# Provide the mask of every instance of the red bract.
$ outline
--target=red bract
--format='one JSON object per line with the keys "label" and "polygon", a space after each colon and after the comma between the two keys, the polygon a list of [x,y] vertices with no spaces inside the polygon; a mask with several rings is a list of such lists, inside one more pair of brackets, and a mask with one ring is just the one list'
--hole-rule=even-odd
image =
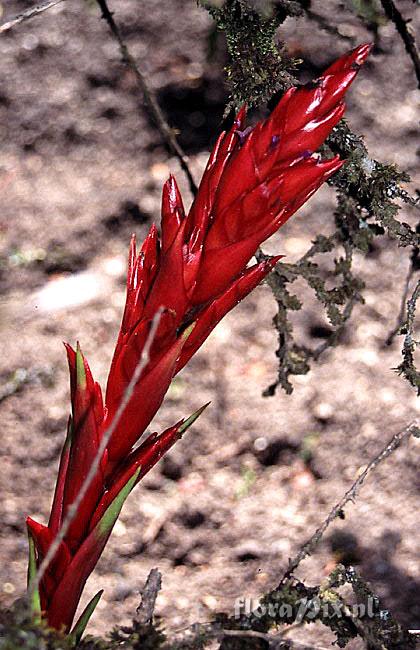
{"label": "red bract", "polygon": [[[56,554],[40,584],[41,607],[51,626],[69,631],[86,580],[98,561],[125,499],[131,490],[192,423],[203,409],[160,434],[151,434],[138,448],[134,448],[159,408],[172,379],[201,345],[218,322],[267,275],[280,258],[276,257],[247,268],[247,264],[261,243],[272,235],[343,163],[338,157],[323,161],[315,152],[344,113],[343,96],[371,48],[364,45],[338,60],[315,83],[288,91],[269,118],[245,129],[245,107],[240,111],[230,131],[221,134],[211,154],[196,197],[187,216],[175,179],[171,176],[163,188],[161,237],[153,225],[138,254],[133,236],[129,257],[126,306],[108,380],[104,406],[100,387],[94,381],[79,346],[76,351],[66,345],[70,371],[72,409],[67,438],[62,454],[49,524],[45,527],[28,518],[32,552],[31,567],[42,560],[86,478],[105,431],[112,424],[124,393],[139,362],[156,313],[163,309],[148,361],[104,452],[97,472]],[[83,628],[95,601],[81,623]]]}

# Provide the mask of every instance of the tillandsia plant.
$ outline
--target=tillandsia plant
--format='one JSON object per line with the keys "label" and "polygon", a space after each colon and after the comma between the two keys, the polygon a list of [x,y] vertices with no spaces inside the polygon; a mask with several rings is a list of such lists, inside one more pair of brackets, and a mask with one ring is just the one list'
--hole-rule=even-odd
{"label": "tillandsia plant", "polygon": [[[102,451],[101,440],[112,430],[90,483],[32,599],[51,627],[69,633],[86,580],[100,557],[124,502],[130,491],[183,434],[203,409],[161,433],[151,433],[144,441],[140,440],[160,406],[171,381],[203,343],[217,323],[272,270],[279,258],[274,257],[249,267],[248,263],[261,243],[271,236],[344,162],[337,157],[324,161],[315,153],[345,112],[343,97],[369,52],[370,45],[363,45],[339,59],[316,81],[300,88],[290,88],[267,120],[245,128],[245,107],[239,112],[231,129],[221,134],[211,154],[196,197],[187,215],[175,179],[171,176],[163,188],[161,236],[153,225],[138,254],[133,236],[129,254],[126,306],[103,400],[100,386],[93,380],[88,364],[79,347],[66,346],[70,371],[72,412],[62,453],[50,518],[47,527],[28,518],[31,581],[66,520],[98,455]],[[147,361],[129,396],[126,392],[147,344]],[[80,633],[100,596],[101,591],[89,605],[76,630]],[[148,338],[157,313],[159,317],[152,341]],[[127,402],[121,416],[119,409],[125,396]]]}

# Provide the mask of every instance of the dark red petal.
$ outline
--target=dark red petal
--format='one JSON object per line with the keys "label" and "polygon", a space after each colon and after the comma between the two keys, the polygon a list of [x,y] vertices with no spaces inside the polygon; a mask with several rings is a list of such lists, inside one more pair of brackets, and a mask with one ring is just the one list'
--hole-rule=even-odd
{"label": "dark red petal", "polygon": [[283,181],[278,196],[279,200],[284,204],[292,204],[295,199],[302,193],[309,197],[312,193],[312,189],[315,185],[317,188],[333,173],[342,166],[343,162],[337,156],[329,160],[316,162],[312,159],[309,159],[284,172]]}
{"label": "dark red petal", "polygon": [[230,284],[243,270],[255,252],[262,240],[260,233],[256,233],[248,238],[230,245],[224,248],[207,251],[203,258],[196,286],[190,302],[196,306],[203,305],[212,300],[225,291]]}
{"label": "dark red petal", "polygon": [[356,69],[364,64],[369,54],[373,47],[373,43],[365,43],[358,46],[354,49],[336,60],[324,73],[324,76],[334,74],[348,68],[356,67]]}
{"label": "dark red petal", "polygon": [[71,438],[71,415],[68,420],[67,435],[61,454],[57,479],[50,517],[48,526],[53,536],[57,534],[62,522],[64,491],[70,454]]}
{"label": "dark red petal", "polygon": [[332,109],[337,103],[341,102],[342,98],[357,75],[359,67],[365,61],[371,46],[363,45],[340,58],[324,72],[322,76],[312,84],[299,88],[288,103],[286,122],[286,128],[288,133],[300,128],[311,118],[323,115]]}
{"label": "dark red petal", "polygon": [[207,166],[200,183],[197,195],[194,200],[188,218],[188,228],[186,233],[190,242],[188,248],[190,253],[197,253],[203,244],[204,238],[209,225],[216,192],[223,173],[228,163],[240,146],[241,142],[239,135],[243,130],[246,116],[246,106],[243,106],[237,115],[229,132],[223,132],[219,137],[209,159]]}
{"label": "dark red petal", "polygon": [[[46,572],[50,578],[49,583],[46,587],[46,595],[49,599],[52,594],[51,589],[52,585],[57,585],[64,574],[71,561],[71,556],[68,548],[65,542],[61,542]],[[29,516],[26,520],[27,527],[35,543],[38,557],[38,565],[47,553],[54,538],[52,531],[48,527],[38,523]]]}
{"label": "dark red petal", "polygon": [[161,434],[151,434],[147,440],[135,450],[131,452],[118,471],[116,475],[112,475],[108,480],[110,487],[104,494],[101,499],[90,522],[90,530],[92,530],[101,518],[107,508],[130,478],[136,471],[139,467],[141,467],[137,483],[175,443],[180,437],[178,432],[183,421],[182,420],[174,426],[168,429]]}
{"label": "dark red petal", "polygon": [[232,309],[259,284],[274,267],[282,256],[277,256],[260,263],[248,269],[236,280],[232,284],[223,294],[214,300],[200,313],[195,322],[195,326],[182,351],[178,362],[176,366],[176,373],[180,371],[189,360],[201,346],[214,328],[227,313]]}
{"label": "dark red petal", "polygon": [[181,222],[185,217],[183,204],[181,195],[178,188],[175,177],[171,175],[164,185],[162,193],[161,226],[162,252],[165,253],[171,246],[179,229]]}
{"label": "dark red petal", "polygon": [[327,113],[306,123],[302,128],[296,130],[289,135],[283,144],[280,143],[278,149],[279,155],[273,162],[273,166],[278,165],[279,161],[287,161],[305,153],[310,154],[317,151],[328,136],[333,128],[339,121],[342,117],[345,111],[345,104],[342,102],[335,106]]}
{"label": "dark red petal", "polygon": [[[136,256],[135,237],[132,238],[129,253],[127,284],[127,292],[126,303],[117,343],[112,360],[108,381],[115,376],[114,368],[118,361],[119,356],[130,333],[137,325],[142,318],[145,301],[149,293],[158,269],[160,248],[158,232],[156,227],[153,223],[148,234],[143,243],[140,253]],[[106,395],[106,400],[108,402],[109,386],[107,386]]]}
{"label": "dark red petal", "polygon": [[175,238],[168,251],[162,256],[159,271],[154,282],[153,289],[145,305],[143,317],[151,319],[160,307],[174,311],[177,316],[180,324],[186,308],[188,304],[188,300],[184,283],[184,254],[183,249],[185,233],[187,223],[184,219],[179,227]]}
{"label": "dark red petal", "polygon": [[[76,354],[76,383],[72,405],[71,442],[63,496],[63,515],[64,517],[70,504],[74,502],[88,473],[99,446],[100,436],[98,422],[103,420],[104,413],[100,414],[101,403],[99,399],[98,390],[93,380],[89,366],[79,347]],[[71,549],[77,548],[86,530],[90,516],[103,486],[103,477],[99,468],[97,474],[91,484],[71,524],[66,536],[66,541]]]}
{"label": "dark red petal", "polygon": [[[182,334],[171,346],[149,372],[145,373],[140,379],[135,388],[132,396],[117,427],[112,436],[108,446],[108,457],[111,465],[122,461],[142,434],[154,416],[161,404],[172,379],[176,363],[188,334]],[[104,429],[110,425],[108,417],[104,423]]]}
{"label": "dark red petal", "polygon": [[322,143],[341,116],[344,109],[341,102],[344,95],[357,73],[358,67],[365,59],[369,51],[369,46],[361,46],[352,53],[343,57],[311,85],[289,89],[268,119],[264,122],[258,124],[246,139],[244,144],[231,156],[220,180],[214,204],[214,210],[217,215],[227,209],[230,204],[240,196],[262,182],[274,164],[280,160],[313,153]]}

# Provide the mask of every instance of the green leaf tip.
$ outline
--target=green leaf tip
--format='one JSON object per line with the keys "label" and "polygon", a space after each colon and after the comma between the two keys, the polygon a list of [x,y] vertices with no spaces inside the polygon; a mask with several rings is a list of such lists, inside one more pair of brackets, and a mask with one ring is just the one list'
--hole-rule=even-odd
{"label": "green leaf tip", "polygon": [[75,646],[80,642],[89,621],[104,591],[102,588],[89,602],[83,611],[77,622],[74,627],[71,633]]}
{"label": "green leaf tip", "polygon": [[76,353],[76,375],[77,385],[79,389],[85,390],[87,385],[86,376],[85,364],[83,355],[80,346],[79,342],[77,342]]}
{"label": "green leaf tip", "polygon": [[133,475],[110,504],[97,525],[98,536],[103,537],[109,534],[113,527],[121,511],[124,502],[135,485],[141,470],[140,466]]}
{"label": "green leaf tip", "polygon": [[182,333],[181,336],[183,341],[185,342],[188,338],[194,329],[196,324],[195,320],[194,322],[189,325]]}
{"label": "green leaf tip", "polygon": [[37,572],[36,553],[35,542],[30,532],[28,532],[29,553],[28,564],[28,588],[29,604],[35,621],[40,621],[41,615],[41,606],[39,588],[37,587],[33,590],[33,585],[35,581]]}
{"label": "green leaf tip", "polygon": [[199,417],[203,412],[209,405],[211,403],[209,400],[209,402],[205,404],[196,411],[185,420],[181,425],[178,431],[178,432],[181,436]]}

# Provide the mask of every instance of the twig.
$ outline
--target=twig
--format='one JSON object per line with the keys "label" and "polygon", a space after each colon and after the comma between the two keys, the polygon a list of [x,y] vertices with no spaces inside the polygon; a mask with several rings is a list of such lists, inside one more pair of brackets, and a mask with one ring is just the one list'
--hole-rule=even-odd
{"label": "twig", "polygon": [[104,452],[112,435],[119,423],[130,400],[143,371],[149,362],[150,358],[150,350],[158,329],[163,311],[163,308],[159,308],[152,321],[149,333],[140,358],[132,377],[126,389],[112,422],[103,435],[95,457],[90,467],[88,474],[83,482],[75,500],[69,507],[65,518],[56,537],[55,537],[42,561],[34,578],[28,588],[29,599],[31,599],[35,591],[38,587],[50,563],[54,557],[70,526],[75,517],[85,495],[94,479],[102,458]]}
{"label": "twig", "polygon": [[269,634],[265,632],[258,632],[254,630],[222,630],[220,634],[223,636],[227,636],[241,638],[260,639],[267,642],[270,648],[281,650],[293,650],[293,648],[299,648],[302,650],[329,650],[324,646],[318,646],[309,645],[306,643],[301,643],[298,641],[294,641],[291,639],[286,641],[283,637],[283,633],[277,634]]}
{"label": "twig", "polygon": [[324,352],[330,348],[335,346],[346,327],[351,316],[354,307],[358,301],[358,296],[352,296],[347,303],[342,313],[343,322],[333,330],[327,340],[322,343],[317,347],[309,352],[310,357],[317,361]]}
{"label": "twig", "polygon": [[338,28],[330,24],[328,20],[323,16],[315,12],[308,7],[307,9],[305,6],[305,11],[308,17],[316,23],[321,29],[334,36],[347,41],[350,43],[355,43],[355,38],[356,37],[341,33]]}
{"label": "twig", "polygon": [[133,72],[142,91],[145,100],[154,118],[159,131],[168,147],[177,157],[183,170],[187,176],[191,192],[195,196],[197,192],[197,188],[188,165],[188,159],[185,153],[177,141],[174,131],[168,124],[158,103],[154,93],[148,86],[145,78],[143,74],[140,70],[135,60],[130,53],[122,37],[119,29],[113,18],[113,13],[108,9],[107,0],[96,0],[102,12],[102,17],[107,23],[111,32],[118,44],[123,61]]}
{"label": "twig", "polygon": [[[274,650],[293,650],[294,648],[304,650],[328,650],[323,646],[315,646],[293,640],[285,637],[289,630],[302,625],[291,625],[290,627],[275,634],[249,629],[244,630],[238,629],[230,629],[220,628],[220,623],[217,621],[205,623],[197,623],[182,629],[188,633],[178,638],[178,645],[175,641],[175,647],[187,647],[196,648],[195,642],[200,639],[207,638],[207,640],[214,639],[223,639],[227,637],[241,639],[247,639],[245,638],[260,640],[267,642],[270,648]],[[183,639],[183,643],[179,644],[179,638]]]}
{"label": "twig", "polygon": [[284,635],[285,631],[275,635],[267,633],[255,631],[256,630],[234,630],[224,629],[219,633],[216,632],[216,636],[221,636],[237,638],[252,638],[265,641],[268,643],[269,647],[275,650],[293,650],[294,648],[304,650],[329,650],[324,646],[315,646],[289,639],[285,640]]}
{"label": "twig", "polygon": [[149,574],[144,587],[141,593],[141,602],[136,611],[137,613],[137,619],[140,624],[149,624],[153,617],[158,593],[161,588],[162,578],[161,574],[157,568],[152,568]]}
{"label": "twig", "polygon": [[50,1],[34,6],[23,12],[17,15],[8,21],[0,25],[0,33],[6,32],[13,27],[35,16],[40,14],[54,6],[64,1],[65,0],[50,0]]}
{"label": "twig", "polygon": [[[289,395],[294,389],[289,379],[290,375],[306,374],[310,369],[309,362],[312,358],[316,363],[324,352],[337,344],[352,314],[355,305],[363,300],[361,293],[363,286],[358,278],[353,275],[351,268],[353,250],[349,242],[343,239],[343,234],[338,231],[327,237],[318,236],[306,253],[294,264],[278,263],[267,279],[267,283],[270,287],[277,304],[278,311],[273,320],[274,326],[278,334],[278,348],[275,355],[279,358],[277,379],[264,390],[263,396],[272,396],[280,385]],[[288,292],[287,284],[295,281],[298,277],[302,277],[315,292],[316,297],[326,309],[329,319],[336,327],[324,342],[314,348],[295,344],[292,334],[292,327],[287,315],[288,310],[299,310],[303,304]],[[345,256],[336,265],[336,275],[343,275],[343,282],[331,291],[326,288],[325,281],[315,270],[318,266],[311,261],[318,254],[332,251],[335,245],[341,245],[344,249]],[[260,248],[256,254],[257,261],[268,258]],[[337,310],[339,305],[344,304],[342,311]]]}
{"label": "twig", "polygon": [[365,469],[341,499],[332,509],[323,523],[314,533],[310,538],[301,548],[295,557],[289,560],[288,566],[280,583],[280,587],[288,580],[299,565],[305,558],[311,554],[322,538],[325,532],[330,525],[342,512],[344,508],[349,502],[354,500],[367,477],[377,466],[391,455],[399,446],[403,441],[413,435],[419,435],[420,431],[419,426],[419,422],[415,420],[398,433],[394,435],[389,442],[376,457],[371,460]]}
{"label": "twig", "polygon": [[419,280],[410,299],[407,302],[407,315],[405,323],[404,322],[400,329],[401,334],[405,334],[402,352],[403,360],[397,369],[398,373],[406,378],[413,387],[417,389],[418,396],[420,393],[420,373],[415,366],[414,355],[418,342],[414,339],[415,331],[415,321],[417,302],[420,296],[420,280]]}
{"label": "twig", "polygon": [[269,634],[252,630],[236,630],[222,629],[219,634],[222,636],[237,637],[242,638],[246,637],[251,638],[261,639],[267,641],[272,641],[274,638],[274,636]]}
{"label": "twig", "polygon": [[406,311],[406,305],[410,283],[415,271],[414,267],[412,263],[410,263],[409,271],[408,271],[404,285],[399,313],[396,322],[395,326],[389,334],[385,342],[385,346],[390,346],[404,323]]}
{"label": "twig", "polygon": [[408,25],[409,21],[404,19],[404,18],[392,0],[381,0],[381,3],[385,12],[388,17],[394,24],[404,43],[407,52],[411,58],[417,79],[419,89],[420,87],[420,54],[416,42],[414,32]]}

